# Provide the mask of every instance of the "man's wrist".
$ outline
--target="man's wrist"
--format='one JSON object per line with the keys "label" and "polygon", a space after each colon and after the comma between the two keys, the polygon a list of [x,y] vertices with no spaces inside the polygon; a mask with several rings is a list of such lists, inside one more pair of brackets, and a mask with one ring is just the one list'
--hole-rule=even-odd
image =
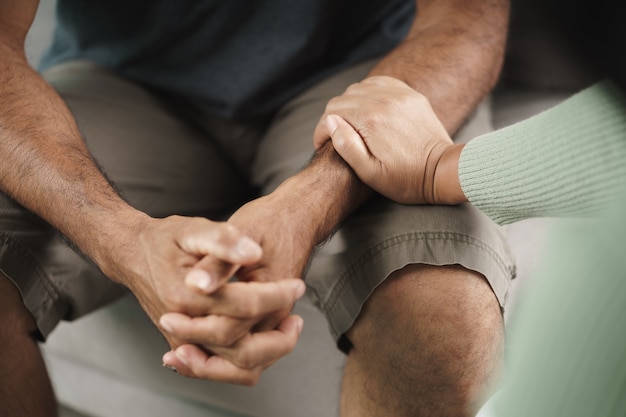
{"label": "man's wrist", "polygon": [[295,215],[310,235],[316,245],[327,238],[344,218],[366,200],[371,195],[372,191],[360,181],[352,170],[334,150],[330,140],[317,151],[316,155],[310,164],[300,172],[284,181],[269,197],[281,199],[283,205],[290,209],[289,213]]}
{"label": "man's wrist", "polygon": [[131,283],[124,281],[128,278],[126,268],[132,269],[132,264],[136,254],[134,253],[138,246],[142,230],[147,221],[151,220],[150,216],[129,206],[117,212],[109,212],[102,221],[100,227],[91,234],[91,243],[85,249],[87,255],[94,261],[107,277],[118,283],[127,286]]}
{"label": "man's wrist", "polygon": [[434,188],[435,204],[455,205],[468,201],[461,187],[459,176],[459,162],[461,153],[465,145],[463,144],[454,144],[447,147],[439,160],[435,169],[434,180]]}

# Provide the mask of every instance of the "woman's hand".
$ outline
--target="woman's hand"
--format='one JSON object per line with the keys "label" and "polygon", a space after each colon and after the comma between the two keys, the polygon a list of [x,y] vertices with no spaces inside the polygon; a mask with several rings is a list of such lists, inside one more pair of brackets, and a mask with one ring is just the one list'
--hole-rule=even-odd
{"label": "woman's hand", "polygon": [[350,86],[344,94],[331,100],[315,131],[314,140],[316,148],[330,139],[336,151],[353,169],[362,181],[378,192],[400,203],[409,204],[455,204],[466,201],[458,180],[458,160],[463,145],[455,145],[434,112],[426,98],[403,82],[392,77],[376,76]]}

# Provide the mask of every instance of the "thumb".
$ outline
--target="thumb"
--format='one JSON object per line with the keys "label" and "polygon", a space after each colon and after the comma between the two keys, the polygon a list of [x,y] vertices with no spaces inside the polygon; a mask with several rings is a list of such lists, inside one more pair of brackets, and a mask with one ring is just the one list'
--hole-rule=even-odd
{"label": "thumb", "polygon": [[352,168],[362,180],[366,180],[370,175],[373,161],[373,157],[359,133],[347,122],[343,118],[333,115],[329,115],[326,119],[326,123],[328,127],[334,149]]}
{"label": "thumb", "polygon": [[330,140],[329,127],[326,122],[326,118],[321,117],[316,126],[313,135],[313,141],[315,149],[318,150],[329,140]]}

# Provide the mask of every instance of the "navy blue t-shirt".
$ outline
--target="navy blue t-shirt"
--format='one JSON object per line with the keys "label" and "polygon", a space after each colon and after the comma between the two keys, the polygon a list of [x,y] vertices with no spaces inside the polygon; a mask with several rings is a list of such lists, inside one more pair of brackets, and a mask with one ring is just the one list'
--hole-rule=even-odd
{"label": "navy blue t-shirt", "polygon": [[415,11],[414,0],[57,0],[57,26],[52,45],[42,60],[42,69],[63,61],[74,59],[89,59],[149,87],[193,101],[222,117],[243,119],[269,115],[287,100],[333,71],[357,62],[384,54],[399,43],[407,33]]}

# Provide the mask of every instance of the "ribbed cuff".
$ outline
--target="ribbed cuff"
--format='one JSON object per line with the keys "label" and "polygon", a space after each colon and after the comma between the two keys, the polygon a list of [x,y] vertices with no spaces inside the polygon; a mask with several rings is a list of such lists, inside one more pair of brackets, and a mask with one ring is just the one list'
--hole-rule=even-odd
{"label": "ribbed cuff", "polygon": [[570,216],[584,216],[595,212],[610,201],[613,191],[626,178],[626,139],[623,134],[626,130],[626,102],[610,83],[603,82],[576,95],[551,109],[524,121],[474,139],[465,146],[459,161],[459,176],[462,188],[469,201],[500,225],[531,217]]}

